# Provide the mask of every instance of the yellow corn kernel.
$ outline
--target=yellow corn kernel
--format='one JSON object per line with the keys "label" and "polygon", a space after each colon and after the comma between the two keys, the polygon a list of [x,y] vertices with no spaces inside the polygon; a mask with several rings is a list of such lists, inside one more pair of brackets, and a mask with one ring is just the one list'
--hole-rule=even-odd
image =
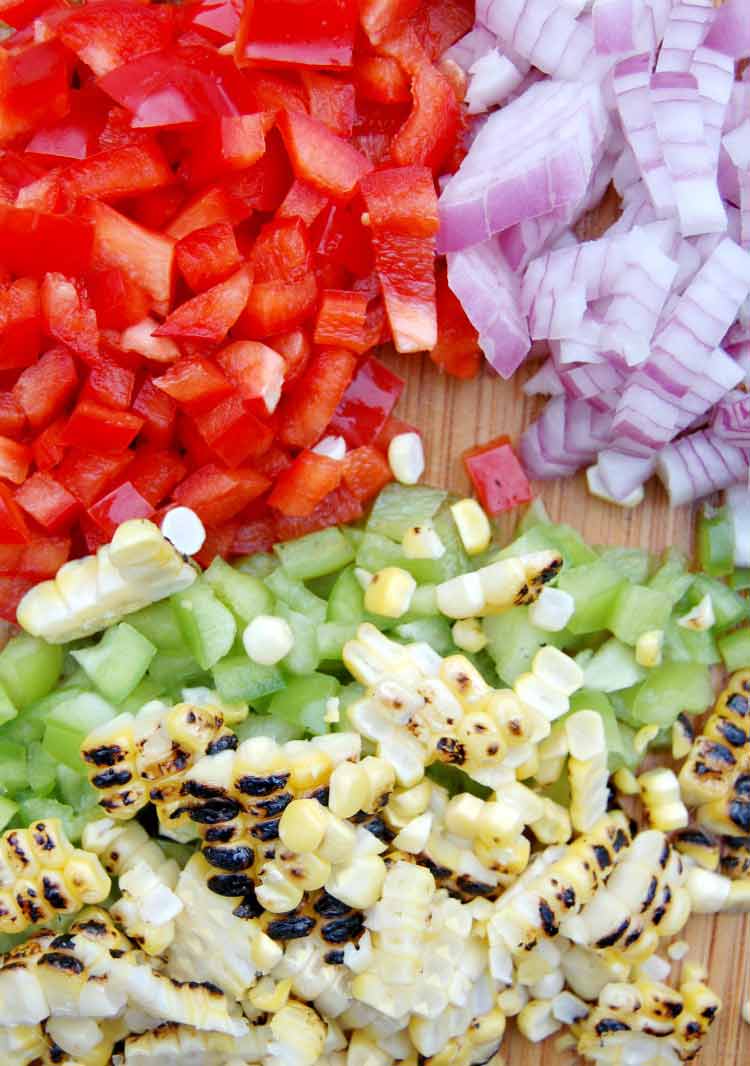
{"label": "yellow corn kernel", "polygon": [[662,661],[662,652],[664,640],[664,631],[657,629],[647,631],[638,637],[635,648],[635,657],[638,664],[646,668],[658,667]]}
{"label": "yellow corn kernel", "polygon": [[335,869],[325,884],[326,891],[337,899],[355,909],[363,910],[375,904],[380,897],[387,870],[385,863],[379,855],[369,855],[356,858],[349,867]]}
{"label": "yellow corn kernel", "polygon": [[568,697],[582,687],[584,678],[582,669],[574,659],[552,645],[544,645],[536,654],[532,662],[532,673],[551,687],[558,690]]}
{"label": "yellow corn kernel", "polygon": [[460,619],[468,618],[484,613],[485,603],[485,596],[480,578],[481,570],[460,575],[445,581],[437,586],[436,594],[438,607],[442,614],[449,618]]}
{"label": "yellow corn kernel", "polygon": [[456,621],[451,630],[454,644],[461,650],[474,654],[478,653],[487,645],[488,641],[478,620],[473,617]]}
{"label": "yellow corn kernel", "polygon": [[302,798],[292,801],[283,812],[279,824],[279,836],[283,844],[292,852],[301,853],[315,852],[319,847],[325,835],[329,816],[325,808],[315,799]]}
{"label": "yellow corn kernel", "polygon": [[111,884],[110,880],[97,857],[80,850],[76,850],[66,864],[64,873],[66,882],[83,904],[94,904],[102,901],[109,895]]}
{"label": "yellow corn kernel", "polygon": [[485,805],[482,799],[468,793],[464,793],[455,796],[449,801],[444,814],[446,828],[449,832],[467,839],[472,839],[477,833],[479,820]]}
{"label": "yellow corn kernel", "polygon": [[273,1014],[279,1011],[287,1004],[291,990],[291,979],[287,978],[276,982],[270,977],[265,977],[248,993],[248,1000],[256,1010]]}
{"label": "yellow corn kernel", "polygon": [[536,776],[539,769],[540,763],[538,751],[533,751],[527,760],[516,768],[516,778],[520,781],[524,781]]}
{"label": "yellow corn kernel", "polygon": [[492,691],[477,668],[463,655],[453,655],[444,659],[441,666],[439,675],[441,680],[445,683],[455,697],[459,700],[467,711]]}
{"label": "yellow corn kernel", "polygon": [[374,575],[372,580],[366,588],[364,600],[365,609],[374,614],[390,618],[399,618],[408,611],[416,588],[416,581],[408,572],[398,567],[387,567]]}
{"label": "yellow corn kernel", "polygon": [[666,832],[687,826],[689,818],[687,809],[681,799],[680,786],[674,771],[661,767],[639,775],[638,779],[642,800],[647,810],[652,827]]}
{"label": "yellow corn kernel", "polygon": [[434,559],[441,558],[445,553],[446,549],[437,532],[431,526],[423,525],[409,528],[403,535],[401,546],[405,557],[411,559]]}
{"label": "yellow corn kernel", "polygon": [[683,760],[689,755],[695,738],[691,723],[687,717],[681,713],[673,724],[671,737],[672,747],[672,755],[675,760]]}
{"label": "yellow corn kernel", "polygon": [[345,762],[338,765],[332,773],[329,783],[329,811],[340,818],[349,818],[364,808],[369,791],[368,780],[362,770],[361,765]]}
{"label": "yellow corn kernel", "polygon": [[649,746],[658,735],[659,731],[659,727],[654,724],[644,726],[638,730],[633,738],[633,747],[637,755],[644,755]]}
{"label": "yellow corn kernel", "polygon": [[470,556],[478,554],[486,550],[490,544],[492,533],[490,523],[485,512],[477,501],[470,498],[466,498],[451,506],[451,513],[462,543],[466,552]]}
{"label": "yellow corn kernel", "polygon": [[631,770],[623,766],[614,773],[613,779],[616,789],[624,795],[638,795],[640,791],[640,787],[637,779]]}

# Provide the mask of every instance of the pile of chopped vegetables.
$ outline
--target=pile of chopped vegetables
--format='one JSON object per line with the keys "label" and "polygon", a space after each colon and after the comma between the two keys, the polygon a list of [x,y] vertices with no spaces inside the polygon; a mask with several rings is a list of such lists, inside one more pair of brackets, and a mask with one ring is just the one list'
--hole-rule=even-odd
{"label": "pile of chopped vegetables", "polygon": [[[47,1060],[89,1066],[194,1061],[202,1066],[346,1066],[355,1061],[480,1065],[497,1056],[509,1018],[531,1042],[553,1035],[593,1064],[671,1066],[693,1059],[720,1006],[701,966],[686,962],[676,987],[668,978],[689,947],[679,936],[691,914],[750,910],[747,725],[750,708],[750,583],[713,527],[701,527],[701,559],[711,572],[694,572],[673,548],[658,559],[641,550],[592,548],[569,526],[553,524],[538,503],[529,508],[512,542],[502,547],[482,506],[432,487],[389,485],[378,495],[364,523],[324,529],[229,564],[218,557],[201,573],[146,519],[129,520],[95,554],[69,563],[25,595],[18,612],[24,629],[0,653],[0,1003],[0,1049],[8,1066]],[[710,671],[721,664],[732,675],[717,699]],[[677,773],[659,758],[640,768],[646,752],[671,754]]]}
{"label": "pile of chopped vegetables", "polygon": [[[565,476],[587,466],[591,491],[632,505],[643,499],[643,485],[656,471],[676,506],[747,481],[750,450],[750,407],[746,393],[750,361],[750,83],[744,59],[750,58],[750,27],[745,0],[601,0],[560,3],[555,0],[479,0],[475,27],[445,55],[468,72],[467,110],[474,115],[468,155],[441,193],[439,246],[447,253],[449,283],[478,331],[489,364],[507,378],[541,345],[548,358],[525,387],[527,393],[552,396],[539,419],[524,434],[522,453],[529,473],[538,479]],[[599,239],[582,240],[575,226],[613,185],[620,215]]]}
{"label": "pile of chopped vegetables", "polygon": [[[467,0],[434,0],[416,5],[346,0],[241,3],[207,0],[177,5],[114,0],[71,6],[56,0],[9,0],[0,6],[5,28],[0,57],[0,615],[11,620],[19,598],[34,580],[51,576],[65,560],[95,550],[127,518],[152,517],[175,502],[194,509],[211,531],[203,559],[246,553],[309,530],[354,518],[390,477],[382,455],[398,426],[388,421],[403,382],[369,352],[388,341],[400,352],[428,351],[447,371],[464,375],[477,371],[476,336],[442,275],[436,281],[434,249],[438,220],[434,179],[460,159],[462,77],[453,64],[444,73],[435,60],[472,25],[473,12]],[[325,433],[342,437],[349,451],[342,463],[317,446]]]}

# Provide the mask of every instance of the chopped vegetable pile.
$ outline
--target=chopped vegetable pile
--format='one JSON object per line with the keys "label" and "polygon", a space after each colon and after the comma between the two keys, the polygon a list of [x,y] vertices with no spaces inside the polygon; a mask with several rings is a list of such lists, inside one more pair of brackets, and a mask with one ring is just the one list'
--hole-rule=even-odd
{"label": "chopped vegetable pile", "polygon": [[[464,376],[477,372],[476,335],[435,266],[436,179],[460,159],[462,74],[437,58],[472,25],[469,0],[427,0],[419,5],[346,0],[259,0],[244,7],[233,0],[203,0],[178,5],[115,0],[70,6],[57,0],[9,0],[0,11],[5,26],[0,57],[0,615],[11,620],[20,595],[37,579],[52,576],[65,559],[93,551],[127,518],[155,516],[176,502],[194,509],[210,530],[202,559],[245,553],[325,525],[354,519],[390,476],[382,455],[399,426],[388,420],[403,383],[369,352],[391,340],[398,352],[429,351],[442,368]],[[348,452],[342,463],[317,446],[327,433],[344,439]]]}
{"label": "chopped vegetable pile", "polygon": [[[502,547],[482,506],[433,488],[388,484],[363,523],[323,529],[228,564],[218,556],[202,574],[147,519],[128,520],[96,554],[70,563],[26,595],[18,610],[24,629],[0,651],[0,891],[0,1048],[7,1066],[25,1066],[47,1056],[83,1066],[194,1061],[204,1066],[343,1066],[358,1055],[389,1066],[423,1057],[444,1065],[478,1066],[497,1055],[510,1017],[531,1042],[552,1036],[593,1064],[671,1066],[693,1059],[720,1006],[700,965],[685,963],[678,987],[669,983],[671,966],[688,948],[679,936],[691,914],[750,910],[750,825],[744,786],[750,692],[750,631],[745,572],[733,570],[714,524],[701,527],[701,572],[672,548],[658,559],[641,550],[592,548],[570,527],[552,524],[539,504],[528,509],[512,542]],[[710,670],[723,664],[733,674],[717,699]],[[679,773],[658,758],[642,769],[643,756],[668,749]]]}
{"label": "chopped vegetable pile", "polygon": [[[524,387],[529,394],[552,396],[540,417],[524,434],[522,452],[528,472],[536,478],[560,478],[587,466],[590,491],[631,506],[641,502],[644,484],[656,471],[675,506],[747,481],[750,443],[750,406],[747,395],[750,348],[750,94],[750,27],[746,0],[600,0],[559,3],[555,0],[478,0],[475,27],[445,54],[468,73],[469,150],[457,173],[442,187],[439,244],[447,254],[449,282],[476,328],[489,364],[509,378],[532,352],[547,359]],[[587,213],[595,207],[598,217],[595,240]]]}

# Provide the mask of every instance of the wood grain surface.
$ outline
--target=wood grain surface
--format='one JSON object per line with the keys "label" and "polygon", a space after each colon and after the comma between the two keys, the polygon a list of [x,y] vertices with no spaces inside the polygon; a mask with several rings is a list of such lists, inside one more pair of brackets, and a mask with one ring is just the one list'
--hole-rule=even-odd
{"label": "wood grain surface", "polygon": [[[523,427],[533,419],[541,402],[525,397],[520,389],[525,373],[506,383],[486,370],[475,380],[459,382],[441,375],[427,358],[392,356],[385,359],[408,383],[396,413],[421,428],[425,441],[427,460],[426,481],[464,493],[470,488],[460,459],[464,449],[505,432],[516,442]],[[750,1066],[750,1026],[742,1021],[741,1005],[750,995],[750,916],[723,915],[717,919],[694,917],[683,936],[692,947],[688,957],[708,965],[712,985],[724,1000],[724,1007],[698,1061],[703,1066]],[[589,497],[581,474],[576,478],[535,485],[553,519],[572,523],[593,544],[636,546],[658,551],[671,544],[690,550],[692,523],[688,509],[670,510],[660,485],[650,484],[645,504],[630,512]],[[503,1044],[509,1066],[569,1066],[578,1061],[574,1054],[554,1050],[554,1037],[541,1046],[528,1044],[516,1033],[510,1033]],[[515,520],[508,516],[508,534]],[[673,966],[673,976],[679,975],[679,966]]]}

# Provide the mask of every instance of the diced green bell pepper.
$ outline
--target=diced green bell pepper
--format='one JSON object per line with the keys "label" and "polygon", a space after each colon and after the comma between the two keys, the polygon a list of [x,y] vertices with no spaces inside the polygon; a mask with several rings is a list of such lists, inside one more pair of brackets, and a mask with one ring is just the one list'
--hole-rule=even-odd
{"label": "diced green bell pepper", "polygon": [[488,640],[487,651],[495,665],[499,677],[508,685],[512,685],[521,674],[529,670],[534,656],[539,649],[546,644],[553,644],[559,647],[561,634],[550,633],[534,627],[528,619],[528,607],[518,606],[499,614],[485,617],[482,623],[482,629]]}
{"label": "diced green bell pepper", "polygon": [[663,653],[664,658],[676,662],[694,662],[710,665],[720,663],[720,656],[713,630],[695,631],[678,625],[677,621],[673,616],[666,626]]}
{"label": "diced green bell pepper", "polygon": [[97,690],[110,702],[118,704],[128,697],[145,675],[157,651],[156,647],[136,629],[124,621],[107,629],[97,644],[70,653],[84,670]]}
{"label": "diced green bell pepper", "polygon": [[55,686],[61,673],[63,661],[63,648],[58,645],[50,645],[39,639],[25,634],[19,634],[11,639],[0,653],[0,681],[15,707],[22,710],[46,696]]}
{"label": "diced green bell pepper", "polygon": [[715,509],[704,504],[698,517],[696,535],[698,561],[702,570],[714,577],[722,577],[730,575],[734,568],[734,551],[735,545],[733,521],[726,507]]}
{"label": "diced green bell pepper", "polygon": [[702,664],[669,662],[650,670],[646,678],[638,690],[633,703],[632,711],[634,719],[643,724],[655,724],[661,726],[670,726],[681,712],[701,713],[713,702],[713,692],[709,669]]}
{"label": "diced green bell pepper", "polygon": [[239,571],[225,562],[220,556],[216,556],[202,577],[216,596],[241,622],[246,624],[259,615],[271,613],[273,606],[273,596],[261,578]]}
{"label": "diced green bell pepper", "polygon": [[649,581],[648,584],[650,588],[663,593],[673,606],[678,603],[689,590],[694,580],[694,575],[687,571],[687,559],[678,549],[670,548],[663,553],[661,564]]}
{"label": "diced green bell pepper", "polygon": [[0,683],[0,727],[18,716],[18,711],[4,686]]}
{"label": "diced green bell pepper", "polygon": [[196,682],[204,676],[204,672],[193,657],[194,656],[184,653],[159,652],[154,658],[148,669],[148,676],[151,680],[161,691],[172,692],[189,682]]}
{"label": "diced green bell pepper", "polygon": [[274,550],[287,574],[294,579],[304,581],[337,571],[350,564],[354,559],[355,554],[351,544],[338,528],[333,527],[309,534],[298,539],[275,545]]}
{"label": "diced green bell pepper", "polygon": [[187,655],[188,650],[170,600],[161,600],[127,616],[127,623],[137,630],[161,651],[180,652]]}
{"label": "diced green bell pepper", "polygon": [[670,600],[660,592],[643,585],[625,584],[619,591],[609,616],[607,627],[623,643],[634,646],[641,634],[654,630],[663,630],[669,621],[671,610]]}
{"label": "diced green bell pepper", "polygon": [[14,796],[29,785],[26,751],[23,745],[10,740],[0,739],[0,793]]}
{"label": "diced green bell pepper", "polygon": [[156,683],[151,676],[146,676],[132,691],[127,698],[118,704],[117,709],[118,713],[137,713],[146,703],[159,698],[165,694],[165,687]]}
{"label": "diced green bell pepper", "polygon": [[575,611],[568,624],[568,629],[574,634],[597,632],[607,627],[612,610],[619,594],[627,584],[617,569],[603,562],[596,562],[562,571],[558,579],[558,587],[572,596],[575,602]]}
{"label": "diced green bell pepper", "polygon": [[222,700],[229,703],[246,701],[252,704],[263,697],[284,690],[286,681],[279,667],[259,664],[252,661],[245,654],[233,654],[224,658],[214,665],[212,672],[216,689]]}
{"label": "diced green bell pepper", "polygon": [[265,579],[279,567],[279,561],[273,553],[269,552],[259,552],[236,559],[233,567],[244,573],[263,579]]}
{"label": "diced green bell pepper", "polygon": [[393,636],[408,643],[419,642],[427,642],[439,655],[444,656],[450,655],[456,651],[451,632],[451,626],[445,617],[429,617],[399,624],[393,631]]}
{"label": "diced green bell pepper", "polygon": [[231,650],[237,633],[237,626],[233,614],[221,603],[207,584],[200,577],[191,587],[171,598],[181,632],[192,655],[202,669],[208,670]]}
{"label": "diced green bell pepper", "polygon": [[750,588],[750,568],[739,568],[732,573],[728,579],[728,583],[733,590],[737,592],[747,592]]}
{"label": "diced green bell pepper", "polygon": [[646,670],[636,662],[632,648],[613,637],[600,646],[584,668],[584,684],[587,689],[608,693],[628,688],[640,681],[646,676]]}
{"label": "diced green bell pepper", "polygon": [[318,623],[293,610],[283,603],[278,602],[274,612],[280,617],[286,620],[292,630],[294,642],[291,650],[280,664],[284,669],[294,674],[309,674],[315,671],[321,659],[317,636]]}
{"label": "diced green bell pepper", "polygon": [[35,741],[30,746],[28,752],[28,784],[34,795],[41,797],[49,796],[57,784],[57,763],[45,750],[39,741]]}
{"label": "diced green bell pepper", "polygon": [[43,741],[43,747],[50,756],[80,773],[84,770],[84,764],[80,754],[81,745],[91,731],[114,717],[116,712],[113,706],[95,692],[77,694],[58,704],[47,717]]}
{"label": "diced green bell pepper", "polygon": [[384,488],[375,501],[366,525],[367,532],[380,534],[398,542],[402,540],[404,533],[413,526],[429,524],[448,494],[444,491],[422,485],[408,486],[391,483]]}
{"label": "diced green bell pepper", "polygon": [[268,714],[251,714],[236,727],[235,731],[240,742],[256,737],[268,737],[281,744],[304,738],[305,730],[301,725],[290,722],[278,717],[272,717]]}
{"label": "diced green bell pepper", "polygon": [[719,637],[718,642],[718,648],[727,671],[732,672],[737,670],[750,668],[750,627],[746,626],[734,630]]}
{"label": "diced green bell pepper", "polygon": [[601,551],[600,560],[617,569],[623,577],[634,584],[640,585],[645,583],[648,579],[651,563],[651,558],[648,552],[642,549],[614,548],[607,548]]}
{"label": "diced green bell pepper", "polygon": [[748,603],[744,598],[721,581],[703,574],[696,574],[685,599],[691,607],[700,602],[706,594],[710,595],[716,620],[715,627],[717,631],[735,626],[748,616]]}
{"label": "diced green bell pepper", "polygon": [[322,662],[341,660],[344,646],[348,641],[354,639],[357,632],[358,624],[354,622],[326,622],[318,627],[316,631],[319,655]]}
{"label": "diced green bell pepper", "polygon": [[4,830],[16,816],[18,811],[18,805],[8,797],[0,796],[0,831]]}
{"label": "diced green bell pepper", "polygon": [[305,616],[315,623],[322,623],[326,618],[327,606],[325,600],[315,596],[302,582],[292,579],[281,566],[265,579],[265,583],[277,600],[293,610]]}
{"label": "diced green bell pepper", "polygon": [[329,725],[325,721],[326,706],[328,699],[336,696],[340,687],[338,681],[331,676],[317,673],[291,679],[285,690],[274,695],[268,709],[269,715],[302,727],[308,732],[318,735],[329,731]]}

